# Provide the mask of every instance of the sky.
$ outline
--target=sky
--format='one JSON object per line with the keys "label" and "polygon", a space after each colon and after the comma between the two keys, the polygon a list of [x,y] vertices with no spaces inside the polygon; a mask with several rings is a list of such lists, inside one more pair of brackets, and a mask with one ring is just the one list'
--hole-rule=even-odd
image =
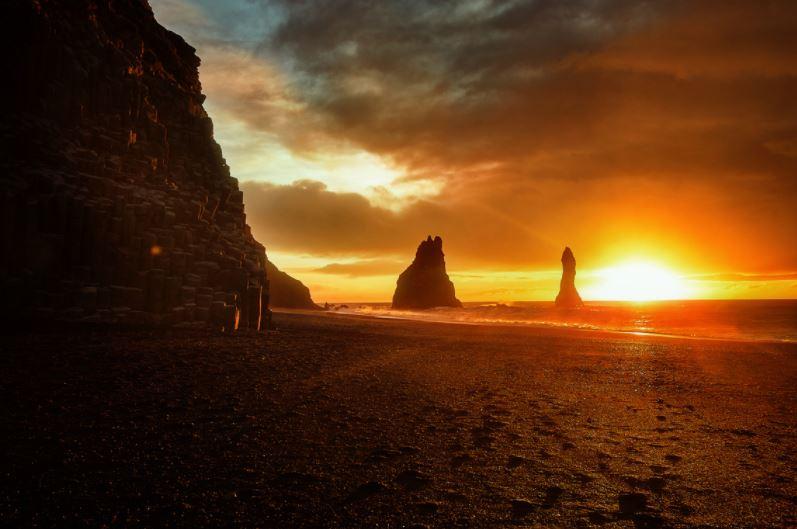
{"label": "sky", "polygon": [[243,188],[248,222],[275,264],[309,286],[316,301],[389,301],[398,275],[411,261],[418,243],[428,235],[442,235],[448,270],[462,300],[497,301],[552,299],[557,293],[563,246],[571,246],[578,262],[577,286],[586,300],[618,296],[612,283],[639,272],[639,289],[656,282],[659,297],[756,298],[797,298],[797,1],[466,0],[272,0],[150,0],[157,19],[197,49],[206,107],[228,164]]}

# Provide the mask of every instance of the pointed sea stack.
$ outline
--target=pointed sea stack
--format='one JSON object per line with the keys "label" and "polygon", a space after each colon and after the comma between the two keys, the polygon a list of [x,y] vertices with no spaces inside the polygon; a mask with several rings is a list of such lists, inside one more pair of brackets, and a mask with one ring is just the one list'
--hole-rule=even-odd
{"label": "pointed sea stack", "polygon": [[583,303],[582,300],[575,287],[574,283],[576,272],[576,261],[570,248],[566,247],[562,255],[561,259],[563,270],[562,277],[560,283],[560,291],[556,298],[555,303],[557,307],[570,308],[582,307]]}
{"label": "pointed sea stack", "polygon": [[442,239],[438,236],[433,239],[430,235],[418,247],[414,261],[398,278],[392,304],[393,309],[423,309],[442,306],[455,307],[462,307],[461,303],[455,296],[455,289],[446,272],[444,256],[442,249]]}

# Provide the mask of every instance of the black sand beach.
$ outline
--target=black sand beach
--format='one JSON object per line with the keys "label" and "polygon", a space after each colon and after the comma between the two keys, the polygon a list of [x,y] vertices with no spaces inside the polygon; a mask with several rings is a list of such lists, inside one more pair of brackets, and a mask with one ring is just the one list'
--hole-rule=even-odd
{"label": "black sand beach", "polygon": [[797,525],[797,345],[751,344],[470,325],[454,325],[284,313],[274,315],[278,331],[263,335],[241,333],[231,336],[201,330],[111,330],[99,327],[19,330],[3,335],[0,375],[4,464],[0,489],[0,518],[5,527],[38,527],[501,527],[785,527]]}

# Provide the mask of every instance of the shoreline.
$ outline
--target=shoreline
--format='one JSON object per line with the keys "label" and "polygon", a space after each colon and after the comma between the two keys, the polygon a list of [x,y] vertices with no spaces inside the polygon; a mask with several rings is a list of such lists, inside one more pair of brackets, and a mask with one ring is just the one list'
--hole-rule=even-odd
{"label": "shoreline", "polygon": [[572,333],[582,333],[591,335],[597,338],[609,338],[618,336],[670,340],[681,340],[703,342],[713,342],[733,344],[790,345],[797,345],[797,341],[789,339],[759,339],[740,337],[736,338],[724,337],[698,336],[668,333],[594,328],[552,324],[548,325],[531,322],[508,322],[462,321],[416,318],[409,316],[382,314],[367,314],[337,310],[323,310],[319,311],[302,309],[272,308],[274,313],[316,316],[326,315],[334,317],[369,320],[373,319],[378,320],[415,322],[426,324],[436,324],[462,326],[497,327],[527,329],[537,331],[541,334],[568,336]]}

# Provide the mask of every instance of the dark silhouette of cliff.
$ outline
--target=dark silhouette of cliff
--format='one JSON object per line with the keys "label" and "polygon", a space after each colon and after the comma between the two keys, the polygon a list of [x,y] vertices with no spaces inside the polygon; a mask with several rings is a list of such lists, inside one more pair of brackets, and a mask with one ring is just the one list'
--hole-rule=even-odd
{"label": "dark silhouette of cliff", "polygon": [[243,197],[213,137],[213,124],[204,110],[196,52],[179,36],[157,24],[147,0],[12,0],[4,3],[0,25],[3,42],[4,95],[0,137],[5,153],[0,163],[0,209],[3,221],[0,236],[0,313],[21,318],[119,322],[137,324],[210,324],[230,330],[240,327],[259,328],[269,320],[265,248],[254,239],[245,220]]}
{"label": "dark silhouette of cliff", "polygon": [[318,310],[322,309],[312,299],[310,291],[303,283],[277,268],[271,261],[267,260],[266,265],[267,274],[269,279],[269,290],[271,307]]}
{"label": "dark silhouette of cliff", "polygon": [[561,259],[563,271],[560,283],[560,291],[556,298],[555,303],[557,307],[570,308],[582,307],[583,303],[580,296],[577,291],[574,283],[576,272],[576,261],[570,248],[566,247],[562,255]]}
{"label": "dark silhouette of cliff", "polygon": [[414,261],[398,278],[397,285],[393,298],[392,307],[398,309],[423,309],[441,306],[462,307],[461,303],[455,296],[455,289],[446,272],[444,256],[442,249],[442,239],[438,236],[433,239],[429,236],[418,247]]}

